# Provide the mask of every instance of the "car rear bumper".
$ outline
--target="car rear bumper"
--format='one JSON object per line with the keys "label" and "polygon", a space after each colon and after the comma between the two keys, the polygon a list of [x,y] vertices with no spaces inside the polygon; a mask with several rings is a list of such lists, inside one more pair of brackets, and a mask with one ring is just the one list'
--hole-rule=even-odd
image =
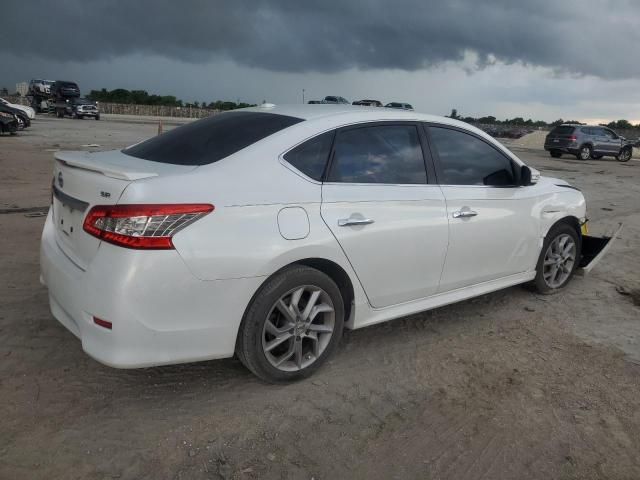
{"label": "car rear bumper", "polygon": [[577,145],[564,146],[551,143],[545,143],[544,148],[547,151],[558,151],[575,155],[579,153],[579,150]]}
{"label": "car rear bumper", "polygon": [[[262,281],[262,277],[216,281],[202,281],[193,276],[176,251],[150,251],[130,250],[103,243],[85,271],[77,267],[57,245],[51,212],[45,224],[41,245],[41,282],[48,287],[51,312],[56,319],[81,340],[83,350],[101,363],[118,368],[134,368],[229,357],[234,353],[236,336],[245,308]],[[112,323],[112,329],[107,329],[94,323],[94,316]]]}

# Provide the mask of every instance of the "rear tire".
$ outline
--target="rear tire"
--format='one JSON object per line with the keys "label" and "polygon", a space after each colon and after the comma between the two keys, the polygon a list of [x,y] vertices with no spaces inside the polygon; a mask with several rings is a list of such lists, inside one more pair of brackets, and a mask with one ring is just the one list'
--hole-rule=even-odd
{"label": "rear tire", "polygon": [[626,148],[622,150],[618,156],[616,156],[616,159],[621,162],[626,162],[630,160],[632,156],[632,149],[630,148]]}
{"label": "rear tire", "polygon": [[591,157],[593,152],[591,147],[588,145],[583,145],[580,149],[576,155],[577,159],[584,161],[589,160]]}
{"label": "rear tire", "polygon": [[320,367],[333,353],[341,338],[344,324],[344,303],[339,289],[333,280],[321,271],[305,266],[291,266],[273,275],[257,292],[246,311],[239,330],[236,346],[236,354],[243,364],[262,380],[273,383],[288,383],[307,377]]}
{"label": "rear tire", "polygon": [[550,152],[550,156],[554,158],[561,158],[563,153],[557,150],[551,150]]}
{"label": "rear tire", "polygon": [[580,262],[581,254],[581,237],[573,226],[566,223],[559,223],[552,227],[546,236],[536,267],[536,276],[533,282],[535,289],[542,294],[555,294],[568,284]]}

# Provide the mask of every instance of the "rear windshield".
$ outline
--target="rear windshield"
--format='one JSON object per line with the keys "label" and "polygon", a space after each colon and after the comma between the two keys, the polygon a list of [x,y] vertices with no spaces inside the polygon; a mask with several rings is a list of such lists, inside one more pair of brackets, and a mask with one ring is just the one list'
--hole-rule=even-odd
{"label": "rear windshield", "polygon": [[139,158],[156,162],[180,165],[204,165],[216,162],[252,144],[288,127],[303,121],[299,118],[271,113],[247,112],[230,112],[216,115],[190,123],[148,140],[123,150],[125,154]]}
{"label": "rear windshield", "polygon": [[553,134],[564,135],[572,134],[574,132],[575,128],[576,127],[568,126],[558,126],[553,129],[551,133]]}

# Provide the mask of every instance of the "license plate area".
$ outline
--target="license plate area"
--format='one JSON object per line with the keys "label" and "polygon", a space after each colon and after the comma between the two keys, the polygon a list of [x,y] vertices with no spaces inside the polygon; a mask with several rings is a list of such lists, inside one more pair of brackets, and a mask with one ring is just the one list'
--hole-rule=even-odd
{"label": "license plate area", "polygon": [[82,218],[82,213],[74,210],[72,206],[59,202],[58,203],[57,226],[62,235],[71,238],[78,233],[78,229],[82,227],[79,223],[79,218]]}

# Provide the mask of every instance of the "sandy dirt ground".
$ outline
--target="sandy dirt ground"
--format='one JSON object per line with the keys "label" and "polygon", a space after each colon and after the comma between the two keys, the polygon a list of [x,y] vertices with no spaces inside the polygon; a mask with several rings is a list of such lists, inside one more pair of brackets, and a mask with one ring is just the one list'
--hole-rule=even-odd
{"label": "sandy dirt ground", "polygon": [[623,221],[626,227],[607,257],[590,276],[576,278],[562,294],[541,297],[519,286],[454,305],[346,334],[335,358],[310,379],[288,386],[269,386],[255,379],[234,359],[170,367],[125,371],[103,367],[84,354],[78,340],[50,316],[46,289],[39,284],[38,245],[44,219],[36,213],[48,206],[54,149],[118,148],[156,134],[155,123],[42,118],[34,121],[32,128],[16,137],[0,137],[0,463],[0,479],[455,479],[640,479],[640,161],[621,164],[612,159],[580,162],[573,158],[551,159],[539,148],[512,145],[514,151],[543,174],[567,179],[586,193],[593,233],[604,233]]}

